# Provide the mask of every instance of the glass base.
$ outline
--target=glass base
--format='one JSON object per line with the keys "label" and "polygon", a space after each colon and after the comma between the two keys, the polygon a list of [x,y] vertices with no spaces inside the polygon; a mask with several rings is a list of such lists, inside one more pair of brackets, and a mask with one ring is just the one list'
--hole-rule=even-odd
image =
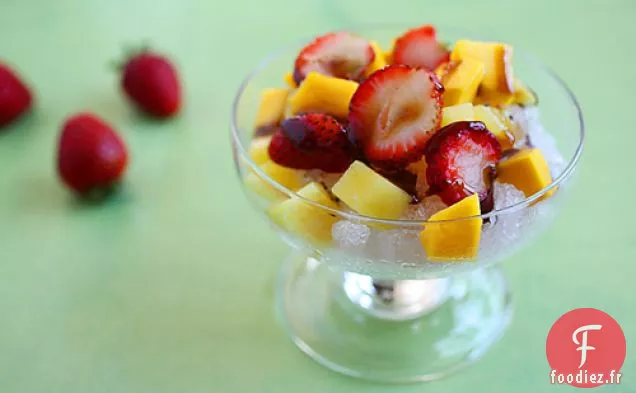
{"label": "glass base", "polygon": [[512,318],[511,298],[504,275],[498,267],[483,268],[445,279],[413,281],[377,282],[368,277],[335,271],[306,253],[297,250],[288,258],[281,272],[277,293],[277,310],[282,323],[300,349],[319,363],[333,370],[353,377],[386,382],[413,382],[434,380],[448,375],[476,361],[501,337]]}

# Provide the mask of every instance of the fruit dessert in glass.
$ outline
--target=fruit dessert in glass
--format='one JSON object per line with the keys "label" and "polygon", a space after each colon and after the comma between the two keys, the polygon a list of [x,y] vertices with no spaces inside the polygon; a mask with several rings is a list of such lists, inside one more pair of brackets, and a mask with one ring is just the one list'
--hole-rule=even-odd
{"label": "fruit dessert in glass", "polygon": [[494,265],[527,244],[554,220],[583,147],[583,124],[579,106],[563,82],[537,60],[503,42],[476,40],[452,30],[426,25],[411,29],[400,26],[371,26],[351,32],[330,33],[270,55],[243,83],[233,104],[232,137],[235,162],[247,196],[295,250],[282,268],[277,297],[281,320],[297,345],[317,361],[339,372],[358,377],[394,382],[431,380],[450,373],[480,357],[503,332],[511,317],[510,295],[500,269]]}

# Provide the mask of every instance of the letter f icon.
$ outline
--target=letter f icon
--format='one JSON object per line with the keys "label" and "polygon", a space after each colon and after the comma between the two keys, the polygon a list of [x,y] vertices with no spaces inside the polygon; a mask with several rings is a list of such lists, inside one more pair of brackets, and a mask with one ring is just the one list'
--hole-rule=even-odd
{"label": "letter f icon", "polygon": [[[589,330],[599,330],[603,327],[600,325],[585,325],[587,326],[582,326],[575,330],[572,336],[572,341],[576,344],[581,346],[577,348],[577,351],[581,351],[581,362],[578,368],[581,368],[585,364],[586,360],[586,354],[588,350],[595,350],[596,348],[587,345],[587,338]],[[577,335],[582,332],[582,339],[580,343],[578,340]]]}

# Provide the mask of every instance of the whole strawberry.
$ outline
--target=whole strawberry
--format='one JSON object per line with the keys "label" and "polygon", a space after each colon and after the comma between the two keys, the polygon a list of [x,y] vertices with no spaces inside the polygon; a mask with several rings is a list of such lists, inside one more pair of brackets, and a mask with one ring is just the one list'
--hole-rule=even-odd
{"label": "whole strawberry", "polygon": [[31,108],[32,102],[32,96],[29,89],[14,71],[4,64],[0,63],[0,127],[7,125],[17,119]]}
{"label": "whole strawberry", "polygon": [[126,147],[120,136],[106,123],[95,115],[88,113],[82,113],[71,117],[64,123],[59,141],[57,162],[59,175],[64,183],[73,190],[82,195],[107,189],[119,182],[127,166],[128,156]]}
{"label": "whole strawberry", "polygon": [[143,50],[129,58],[124,66],[121,83],[126,94],[139,109],[149,115],[160,118],[165,118],[173,116],[181,109],[181,87],[176,69],[168,59],[160,55],[147,50]]}

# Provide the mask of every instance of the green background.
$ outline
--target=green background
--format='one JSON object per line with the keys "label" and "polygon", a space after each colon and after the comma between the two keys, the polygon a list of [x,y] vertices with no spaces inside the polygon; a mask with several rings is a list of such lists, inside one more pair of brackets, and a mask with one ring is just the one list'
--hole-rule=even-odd
{"label": "green background", "polygon": [[[613,315],[623,327],[629,345],[622,385],[600,388],[605,391],[636,392],[636,358],[631,339],[636,337],[634,278],[636,271],[635,209],[630,201],[636,191],[634,177],[636,134],[633,121],[636,85],[634,48],[636,0],[434,1],[414,0],[366,1],[312,0],[307,1],[131,0],[54,1],[0,0],[0,58],[15,66],[36,91],[36,111],[0,135],[0,393],[177,392],[462,392],[545,392],[575,390],[549,385],[544,341],[551,324],[566,311],[579,307],[597,307]],[[478,364],[450,378],[425,385],[390,387],[366,383],[333,374],[302,355],[275,324],[272,303],[274,277],[288,249],[249,206],[241,193],[231,159],[228,133],[231,99],[245,73],[270,50],[301,38],[360,22],[397,22],[414,26],[428,20],[507,39],[535,53],[565,78],[581,101],[588,128],[588,138],[575,189],[556,224],[534,244],[505,264],[516,298],[516,317],[507,334]],[[55,142],[63,118],[79,110],[93,110],[117,127],[130,145],[132,160],[123,192],[104,206],[88,206],[77,203],[57,181],[54,168]],[[145,40],[172,56],[181,69],[186,93],[185,109],[179,118],[163,123],[149,121],[134,113],[119,94],[117,74],[108,64],[121,57],[123,46]]]}

